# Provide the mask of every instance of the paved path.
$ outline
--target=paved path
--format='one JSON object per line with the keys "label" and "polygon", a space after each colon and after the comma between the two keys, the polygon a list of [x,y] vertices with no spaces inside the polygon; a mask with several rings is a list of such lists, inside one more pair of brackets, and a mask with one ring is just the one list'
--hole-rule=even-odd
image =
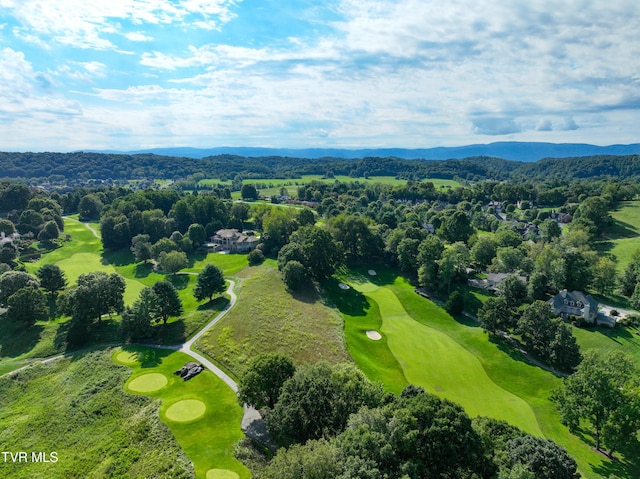
{"label": "paved path", "polygon": [[[227,280],[229,283],[226,293],[230,296],[230,301],[227,306],[198,332],[192,337],[184,343],[175,345],[165,345],[150,343],[137,343],[145,346],[183,352],[198,361],[210,370],[231,388],[234,392],[238,392],[238,385],[234,380],[218,367],[209,360],[191,348],[198,339],[218,322],[237,302],[237,296],[234,291],[235,282],[231,280]],[[268,446],[271,445],[263,419],[258,411],[252,407],[244,405],[244,414],[241,425],[246,434],[264,444]],[[46,363],[78,353],[80,351],[74,351],[41,360],[42,363]],[[112,347],[125,345],[128,343],[110,343],[101,345],[101,347]],[[100,238],[98,234],[87,222],[83,224],[93,233],[96,238]],[[12,374],[28,367],[31,363],[6,374]],[[72,221],[78,221],[72,218],[64,217]],[[189,274],[198,274],[196,273],[186,273]]]}

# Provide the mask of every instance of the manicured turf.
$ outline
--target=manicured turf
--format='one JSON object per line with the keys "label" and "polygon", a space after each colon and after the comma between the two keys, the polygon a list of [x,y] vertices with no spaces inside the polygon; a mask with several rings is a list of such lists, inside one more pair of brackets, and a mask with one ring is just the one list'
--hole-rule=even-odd
{"label": "manicured turf", "polygon": [[205,403],[197,399],[184,399],[176,402],[170,405],[165,411],[165,415],[168,420],[176,422],[188,422],[196,420],[202,417],[206,411],[206,407]]}
{"label": "manicured turf", "polygon": [[615,256],[618,260],[617,267],[618,272],[622,272],[629,262],[633,253],[640,248],[640,201],[623,201],[615,210],[611,211],[611,215],[614,221],[607,233],[607,240],[597,244],[596,249],[601,252],[609,253]]}
{"label": "manicured turf", "polygon": [[[168,425],[175,437],[195,466],[196,477],[205,479],[210,469],[222,469],[235,472],[239,478],[246,479],[250,477],[249,471],[233,455],[233,447],[243,436],[240,426],[243,410],[238,404],[236,394],[212,372],[206,370],[187,382],[172,373],[181,368],[184,364],[194,359],[183,353],[144,347],[126,347],[127,356],[122,356],[120,349],[112,355],[113,362],[119,362],[123,357],[134,372],[124,386],[125,390],[130,390],[137,379],[152,374],[160,374],[168,379],[168,385],[158,390],[143,394],[162,400],[159,412],[160,418]],[[131,355],[137,355],[136,365],[131,365]]]}
{"label": "manicured turf", "polygon": [[[637,465],[622,461],[611,461],[592,451],[592,445],[569,433],[566,427],[561,425],[559,416],[549,398],[552,391],[560,385],[560,379],[545,371],[528,363],[518,352],[500,342],[493,343],[476,323],[465,318],[455,320],[430,301],[414,293],[413,288],[406,280],[382,268],[376,268],[378,275],[370,278],[364,271],[359,274],[342,273],[340,280],[364,292],[360,299],[351,298],[345,306],[336,295],[347,293],[336,286],[329,294],[341,311],[351,311],[345,316],[345,332],[350,352],[359,366],[371,379],[382,380],[388,389],[396,391],[409,381],[421,385],[430,391],[461,403],[469,413],[503,418],[529,431],[535,430],[521,422],[530,423],[533,414],[533,427],[538,429],[538,433],[554,440],[566,448],[577,461],[585,478],[608,477],[611,473],[621,477],[639,477]],[[363,337],[359,324],[367,324],[366,329],[376,329],[380,323],[384,340],[373,342]],[[495,400],[505,402],[507,408],[496,411],[493,404]],[[524,410],[514,413],[517,404],[524,405]],[[386,352],[379,351],[386,341]],[[378,358],[383,358],[378,369]]]}
{"label": "manicured turf", "polygon": [[220,469],[212,469],[207,472],[206,479],[239,479],[239,476],[235,473],[231,471]]}
{"label": "manicured turf", "polygon": [[[424,387],[427,391],[449,399],[462,405],[471,416],[484,415],[505,420],[535,435],[542,435],[532,410],[522,399],[496,385],[487,375],[478,359],[444,333],[414,320],[406,311],[392,290],[383,286],[379,287],[369,282],[353,283],[354,288],[363,292],[370,301],[377,303],[382,321],[381,332],[386,337],[389,350],[397,360],[408,382]],[[439,308],[434,308],[429,312],[434,315],[445,315]]]}
{"label": "manicured turf", "polygon": [[[167,377],[163,374],[159,373],[147,373],[137,377],[128,383],[127,388],[131,391],[138,393],[145,393],[157,391],[167,385],[168,381]],[[130,361],[127,365],[131,365]]]}

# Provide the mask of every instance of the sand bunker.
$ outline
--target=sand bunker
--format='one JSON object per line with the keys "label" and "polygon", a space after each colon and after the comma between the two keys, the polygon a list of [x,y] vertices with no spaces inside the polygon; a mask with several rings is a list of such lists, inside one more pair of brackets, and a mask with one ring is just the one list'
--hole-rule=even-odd
{"label": "sand bunker", "polygon": [[209,469],[206,475],[206,479],[239,479],[239,475],[235,472],[223,469]]}
{"label": "sand bunker", "polygon": [[349,286],[344,283],[339,283],[338,287],[344,290],[346,290],[350,288]]}
{"label": "sand bunker", "polygon": [[370,269],[369,271],[368,269],[368,274],[372,276],[376,276],[377,274],[375,270]]}
{"label": "sand bunker", "polygon": [[121,363],[127,365],[138,365],[138,352],[122,351],[115,356],[116,360]]}
{"label": "sand bunker", "polygon": [[167,385],[168,381],[167,377],[163,374],[159,373],[148,373],[137,377],[130,382],[127,386],[129,390],[141,393],[146,393],[156,391]]}
{"label": "sand bunker", "polygon": [[168,407],[165,414],[168,419],[177,422],[188,422],[199,418],[205,414],[206,406],[201,400],[195,399],[186,399],[177,402]]}
{"label": "sand bunker", "polygon": [[380,333],[376,331],[372,330],[367,330],[366,333],[367,337],[372,340],[376,341],[382,339],[382,337]]}

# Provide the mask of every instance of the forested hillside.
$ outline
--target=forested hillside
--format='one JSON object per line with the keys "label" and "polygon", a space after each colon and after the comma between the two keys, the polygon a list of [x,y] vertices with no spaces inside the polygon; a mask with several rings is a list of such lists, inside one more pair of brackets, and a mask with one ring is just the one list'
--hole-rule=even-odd
{"label": "forested hillside", "polygon": [[3,178],[59,181],[70,179],[127,180],[149,178],[180,179],[195,175],[212,178],[231,179],[238,175],[244,178],[294,178],[304,175],[346,175],[354,177],[383,176],[395,176],[406,179],[418,180],[426,178],[460,179],[474,181],[485,179],[502,180],[517,180],[524,178],[535,180],[585,178],[616,178],[621,179],[636,178],[640,176],[640,155],[616,156],[599,156],[559,159],[544,159],[534,163],[524,163],[483,156],[466,158],[461,160],[405,160],[393,157],[380,158],[372,157],[361,159],[322,158],[314,159],[271,156],[258,158],[227,155],[221,155],[199,159],[142,154],[136,155],[90,153],[81,152],[69,153],[14,153],[0,152],[0,170]]}

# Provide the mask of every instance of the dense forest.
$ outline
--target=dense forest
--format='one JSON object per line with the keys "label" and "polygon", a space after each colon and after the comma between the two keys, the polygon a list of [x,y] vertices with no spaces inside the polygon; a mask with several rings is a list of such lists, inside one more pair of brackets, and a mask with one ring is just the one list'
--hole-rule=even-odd
{"label": "dense forest", "polygon": [[543,159],[534,163],[524,163],[489,157],[472,157],[460,160],[405,160],[392,157],[355,159],[323,158],[316,159],[281,157],[265,157],[253,158],[229,155],[221,155],[198,159],[143,154],[135,155],[88,153],[81,152],[67,153],[14,153],[0,152],[0,163],[4,179],[25,179],[47,181],[105,179],[122,180],[153,178],[181,179],[196,175],[212,178],[232,179],[237,176],[245,178],[294,178],[303,175],[331,174],[357,177],[380,176],[394,176],[405,179],[418,180],[427,178],[458,179],[473,181],[487,179],[500,180],[566,180],[576,178],[602,178],[631,179],[640,177],[640,155],[616,156],[600,156],[559,159]]}

